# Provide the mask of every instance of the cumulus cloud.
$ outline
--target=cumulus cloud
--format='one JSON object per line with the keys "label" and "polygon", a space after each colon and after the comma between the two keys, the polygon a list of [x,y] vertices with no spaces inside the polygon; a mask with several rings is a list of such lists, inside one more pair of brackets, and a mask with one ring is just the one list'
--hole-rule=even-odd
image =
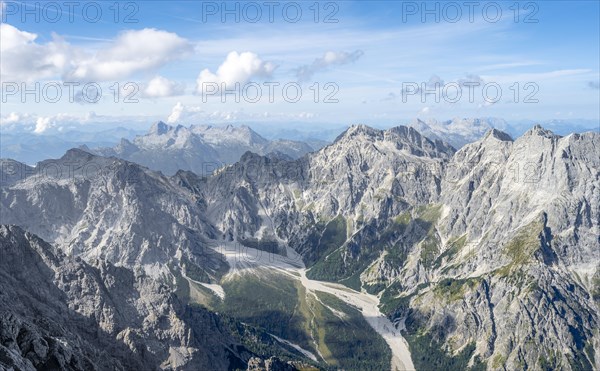
{"label": "cumulus cloud", "polygon": [[129,30],[121,33],[108,48],[100,50],[90,58],[79,61],[71,71],[67,72],[66,77],[70,79],[89,81],[101,81],[116,80],[126,78],[137,72],[151,70],[160,67],[170,62],[193,50],[191,43],[174,33],[150,28],[139,30]]}
{"label": "cumulus cloud", "polygon": [[215,74],[208,69],[202,70],[197,79],[197,93],[203,93],[203,83],[216,83],[219,85],[224,82],[227,88],[233,88],[236,83],[244,84],[255,78],[265,79],[271,76],[274,71],[278,66],[271,62],[263,61],[257,54],[250,52],[245,52],[239,53],[233,50],[227,56],[224,62],[218,68]]}
{"label": "cumulus cloud", "polygon": [[0,65],[0,75],[4,81],[18,82],[25,81],[34,81],[39,79],[48,78],[60,75],[69,65],[69,62],[75,58],[77,51],[56,34],[52,34],[52,41],[44,44],[40,44],[35,42],[38,37],[38,34],[23,31],[11,25],[4,23],[0,23],[0,53],[2,56],[2,62]]}
{"label": "cumulus cloud", "polygon": [[5,115],[0,116],[0,124],[3,133],[9,132],[14,128],[25,128],[28,123],[31,129],[31,124],[35,125],[35,118],[32,118],[32,114],[13,112]]}
{"label": "cumulus cloud", "polygon": [[33,133],[40,134],[44,132],[50,128],[54,126],[54,123],[52,122],[50,117],[39,117],[36,121],[36,125]]}
{"label": "cumulus cloud", "polygon": [[2,123],[6,124],[11,123],[18,122],[20,119],[19,115],[17,114],[18,113],[12,112],[4,118],[2,118]]}
{"label": "cumulus cloud", "polygon": [[37,38],[37,34],[22,31],[11,25],[5,23],[1,23],[0,25],[1,35],[0,52],[5,52],[11,49],[29,44]]}
{"label": "cumulus cloud", "polygon": [[164,77],[160,76],[156,76],[147,83],[143,88],[142,92],[144,97],[151,98],[169,97],[183,94],[184,90],[184,85],[168,79]]}
{"label": "cumulus cloud", "polygon": [[0,74],[4,81],[33,81],[48,78],[62,77],[64,81],[100,82],[121,80],[129,77],[136,73],[154,70],[192,51],[193,47],[190,42],[174,33],[150,28],[139,30],[128,30],[121,33],[106,47],[95,52],[90,52],[73,46],[56,34],[52,34],[52,41],[45,43],[38,43],[38,34],[24,31],[3,22],[0,26],[0,51],[2,55],[2,63],[0,67]]}
{"label": "cumulus cloud", "polygon": [[167,119],[167,123],[172,124],[179,124],[203,122],[207,120],[216,121],[230,121],[248,117],[249,116],[242,111],[219,111],[207,112],[203,110],[198,106],[185,105],[180,102],[178,102],[172,109],[170,114]]}
{"label": "cumulus cloud", "polygon": [[329,67],[335,65],[342,65],[355,62],[365,53],[361,50],[357,50],[353,52],[340,52],[328,51],[321,57],[316,59],[309,65],[303,65],[296,69],[296,74],[298,81],[308,81],[316,73],[320,71],[325,70]]}
{"label": "cumulus cloud", "polygon": [[199,107],[195,106],[184,106],[181,102],[177,102],[177,104],[173,107],[171,112],[167,119],[168,124],[172,124],[179,123],[187,121],[193,121],[199,117],[196,117],[204,112]]}
{"label": "cumulus cloud", "polygon": [[44,134],[54,130],[50,129],[61,130],[64,125],[83,124],[89,120],[89,114],[84,117],[74,115],[66,113],[60,113],[53,115],[45,116],[33,114],[16,112],[12,112],[8,114],[0,117],[0,124],[3,126],[3,130],[13,131],[21,131],[32,132],[38,134]]}
{"label": "cumulus cloud", "polygon": [[167,121],[169,123],[173,123],[178,122],[180,118],[183,111],[183,105],[181,102],[177,102],[177,103],[173,108],[170,115],[168,116]]}
{"label": "cumulus cloud", "polygon": [[26,133],[30,134],[35,133],[39,135],[53,135],[59,132],[67,130],[82,130],[88,132],[92,128],[103,130],[108,127],[116,128],[122,126],[124,121],[128,123],[128,128],[145,131],[149,121],[158,120],[159,116],[135,115],[103,115],[97,114],[92,111],[89,111],[84,114],[64,113],[59,113],[52,115],[42,115],[19,112],[13,112],[0,116],[1,133],[12,134]]}
{"label": "cumulus cloud", "polygon": [[48,116],[26,115],[21,117],[21,123],[27,123],[27,122],[35,119],[35,125],[32,131],[37,134],[42,134],[50,131],[52,132],[56,130],[61,131],[63,130],[65,125],[80,124],[85,123],[90,117],[93,118],[95,114],[89,113],[84,117],[82,117],[66,113],[57,113],[59,114]]}

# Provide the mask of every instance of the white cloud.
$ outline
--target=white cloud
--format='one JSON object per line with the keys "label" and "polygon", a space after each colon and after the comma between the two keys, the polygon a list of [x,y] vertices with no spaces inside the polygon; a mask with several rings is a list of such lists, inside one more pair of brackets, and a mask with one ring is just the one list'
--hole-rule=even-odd
{"label": "white cloud", "polygon": [[186,121],[193,121],[195,117],[198,120],[203,112],[200,107],[192,106],[184,106],[181,102],[177,102],[177,104],[173,107],[170,115],[168,116],[167,121],[170,124],[178,123]]}
{"label": "white cloud", "polygon": [[33,133],[40,134],[44,132],[53,126],[53,122],[51,122],[51,118],[49,117],[39,117],[36,121],[36,125]]}
{"label": "white cloud", "polygon": [[26,113],[22,113],[12,112],[5,116],[0,116],[0,126],[6,126],[12,124],[18,124],[27,121],[31,121],[31,115]]}
{"label": "white cloud", "polygon": [[1,35],[0,52],[5,52],[9,50],[20,46],[24,46],[29,44],[37,38],[37,34],[22,31],[11,25],[5,23],[1,23],[0,25]]}
{"label": "white cloud", "polygon": [[177,102],[177,103],[173,108],[171,113],[167,119],[168,124],[169,123],[173,123],[178,122],[180,118],[184,108],[181,102]]}
{"label": "white cloud", "polygon": [[72,47],[56,34],[52,34],[52,41],[45,44],[39,44],[34,41],[38,38],[37,34],[19,30],[19,29],[11,25],[4,23],[0,23],[0,51],[2,58],[2,62],[0,65],[0,75],[4,81],[18,82],[25,81],[34,81],[40,79],[52,77],[60,75],[69,65],[69,61],[74,59],[76,52]]}
{"label": "white cloud", "polygon": [[233,88],[236,83],[244,84],[255,78],[269,78],[278,66],[271,62],[263,61],[257,54],[250,52],[245,52],[239,53],[233,50],[227,56],[225,60],[213,74],[209,69],[202,70],[197,79],[197,92],[202,94],[203,88],[203,83],[216,83],[218,84],[225,83],[228,88]]}
{"label": "white cloud", "polygon": [[129,30],[122,33],[118,36],[110,47],[99,51],[92,57],[78,62],[73,70],[67,73],[68,79],[95,81],[103,81],[124,79],[137,72],[151,70],[160,67],[170,62],[193,50],[191,43],[176,34],[152,28],[146,28],[141,30]]}
{"label": "white cloud", "polygon": [[4,81],[27,82],[50,78],[62,77],[64,81],[95,82],[116,81],[128,78],[136,73],[154,70],[192,51],[193,47],[190,42],[174,33],[150,28],[139,30],[127,30],[118,35],[107,47],[94,52],[75,47],[66,42],[58,34],[52,34],[52,41],[45,43],[38,43],[38,34],[23,31],[3,22],[0,26],[0,51],[2,55],[0,74]]}
{"label": "white cloud", "polygon": [[84,113],[67,113],[45,114],[41,115],[18,112],[14,112],[0,116],[1,133],[10,134],[26,133],[28,134],[35,133],[39,135],[54,135],[61,131],[70,130],[83,130],[87,132],[96,131],[102,131],[108,128],[126,127],[135,130],[139,130],[146,131],[149,122],[153,122],[161,118],[157,115],[141,115],[137,114],[131,115],[100,115],[90,111]]}
{"label": "white cloud", "polygon": [[151,80],[147,83],[143,90],[143,96],[150,98],[169,97],[183,94],[184,90],[184,85],[176,82],[161,76],[156,76]]}
{"label": "white cloud", "polygon": [[92,118],[89,113],[84,117],[74,115],[67,113],[59,113],[54,115],[44,116],[26,113],[12,112],[7,115],[0,117],[0,123],[6,130],[13,131],[18,128],[28,132],[33,132],[37,134],[47,133],[53,129],[60,129],[62,124],[84,124]]}
{"label": "white cloud", "polygon": [[45,133],[54,129],[61,131],[65,128],[61,125],[70,124],[82,124],[86,122],[89,114],[84,117],[82,117],[67,113],[57,113],[59,114],[48,116],[34,116],[26,115],[21,119],[31,120],[35,117],[35,127],[33,130],[34,133],[39,134]]}
{"label": "white cloud", "polygon": [[333,65],[342,65],[354,62],[360,58],[365,53],[361,50],[357,50],[351,53],[345,52],[340,52],[328,51],[321,57],[314,60],[312,64],[308,65],[303,65],[296,70],[296,74],[299,81],[308,81],[316,72],[324,70]]}

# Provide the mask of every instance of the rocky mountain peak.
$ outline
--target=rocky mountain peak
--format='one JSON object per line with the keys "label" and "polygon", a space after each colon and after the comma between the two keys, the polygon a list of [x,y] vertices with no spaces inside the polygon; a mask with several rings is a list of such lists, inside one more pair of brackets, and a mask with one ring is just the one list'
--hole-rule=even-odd
{"label": "rocky mountain peak", "polygon": [[385,133],[387,138],[395,140],[400,140],[409,142],[420,146],[424,141],[429,140],[423,136],[416,130],[414,128],[401,125],[402,126],[398,126],[388,129]]}
{"label": "rocky mountain peak", "polygon": [[551,131],[544,128],[539,124],[537,124],[534,126],[523,135],[523,137],[535,136],[539,136],[549,138],[560,138],[561,136],[555,134]]}
{"label": "rocky mountain peak", "polygon": [[150,127],[149,133],[152,134],[161,135],[166,133],[173,128],[162,121],[159,121],[154,124]]}
{"label": "rocky mountain peak", "polygon": [[420,133],[416,130],[414,128],[402,125],[388,129],[390,130],[387,131],[391,133],[396,133],[406,138],[416,138],[420,139],[422,137]]}
{"label": "rocky mountain peak", "polygon": [[239,162],[242,163],[248,163],[255,160],[263,158],[264,157],[251,151],[246,151],[241,157]]}
{"label": "rocky mountain peak", "polygon": [[449,158],[454,154],[455,150],[452,146],[445,142],[440,140],[432,140],[420,134],[418,131],[411,127],[403,126],[397,126],[386,131],[384,135],[386,139],[395,142],[397,146],[399,146],[408,150],[415,155],[430,157],[442,157]]}
{"label": "rocky mountain peak", "polygon": [[502,141],[512,142],[514,141],[512,137],[508,134],[500,130],[494,128],[492,129],[491,129],[486,133],[484,137],[485,139],[489,138],[493,138]]}
{"label": "rocky mountain peak", "polygon": [[96,156],[89,151],[82,148],[73,148],[68,150],[61,158],[57,159],[44,160],[38,163],[37,167],[42,170],[48,166],[59,165],[67,167],[80,166],[87,163],[97,159],[101,162],[109,161],[104,158]]}
{"label": "rocky mountain peak", "polygon": [[383,137],[383,131],[371,127],[363,124],[354,124],[356,125],[351,125],[348,129],[338,136],[334,141],[335,142],[346,140],[360,136],[362,136],[373,139],[379,139]]}
{"label": "rocky mountain peak", "polygon": [[340,146],[355,145],[361,141],[372,142],[381,142],[385,143],[384,145],[391,146],[398,150],[404,151],[416,156],[450,158],[456,150],[452,146],[440,140],[433,141],[422,135],[412,127],[402,126],[393,127],[387,130],[380,130],[364,125],[353,125],[344,132],[334,141],[334,145]]}

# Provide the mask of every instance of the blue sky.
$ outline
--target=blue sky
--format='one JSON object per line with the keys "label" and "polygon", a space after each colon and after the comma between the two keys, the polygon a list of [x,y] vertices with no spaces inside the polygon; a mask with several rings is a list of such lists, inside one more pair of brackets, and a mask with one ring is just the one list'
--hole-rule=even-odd
{"label": "blue sky", "polygon": [[[414,118],[499,117],[509,120],[532,119],[599,119],[600,10],[598,1],[477,2],[471,10],[464,2],[339,1],[335,2],[276,2],[271,23],[265,2],[228,2],[226,6],[239,16],[239,23],[230,12],[223,23],[223,2],[173,1],[118,2],[118,16],[113,2],[78,2],[70,19],[67,2],[56,2],[61,12],[58,22],[49,22],[57,16],[56,7],[34,8],[33,2],[3,2],[2,45],[3,121],[11,123],[43,119],[39,131],[61,120],[104,116],[158,118],[186,124],[228,121],[299,121],[349,124],[361,122],[391,124]],[[7,93],[9,88],[68,82],[81,83],[73,93],[81,95],[80,87],[86,83],[97,83],[103,94],[95,104],[79,98],[69,102],[63,85],[63,98],[54,103],[42,96],[38,104],[32,95],[22,96],[20,91]],[[135,103],[125,103],[121,93],[115,103],[114,88],[130,82],[136,85]],[[241,101],[220,91],[222,84],[233,87],[239,82]],[[206,91],[200,86],[217,85],[218,91]],[[257,85],[261,90],[260,100],[254,99]],[[299,4],[302,15],[292,22]],[[292,99],[299,85],[301,92],[297,100]],[[265,82],[275,84],[271,95]],[[473,99],[468,98],[471,83]],[[98,7],[103,15],[96,17]],[[257,7],[263,14],[257,18]]]}

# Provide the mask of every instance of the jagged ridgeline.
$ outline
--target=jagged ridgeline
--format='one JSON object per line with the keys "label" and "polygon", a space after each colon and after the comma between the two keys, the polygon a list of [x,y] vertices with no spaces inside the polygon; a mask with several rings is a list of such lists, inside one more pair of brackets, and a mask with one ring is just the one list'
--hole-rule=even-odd
{"label": "jagged ridgeline", "polygon": [[[503,369],[600,370],[600,134],[592,132],[561,137],[536,126],[516,140],[496,129],[458,150],[439,140],[430,140],[412,128],[398,127],[383,131],[354,125],[328,146],[294,160],[288,156],[264,156],[248,152],[237,162],[219,169],[209,176],[182,170],[169,177],[122,159],[101,157],[82,150],[71,150],[61,159],[40,163],[34,168],[14,161],[2,160],[1,223],[19,225],[2,229],[2,254],[28,254],[35,257],[0,263],[0,362],[24,369],[71,362],[81,368],[125,367],[231,369],[279,364],[283,367],[361,370],[387,369],[395,350],[367,325],[365,313],[323,290],[310,292],[303,280],[334,282],[379,298],[379,308],[406,338],[416,370]],[[288,266],[259,259],[239,265],[221,246],[236,246],[243,251],[263,251],[265,256],[292,259]],[[23,277],[12,267],[23,260],[32,284],[17,284]],[[112,358],[99,356],[111,338]]]}
{"label": "jagged ridgeline", "polygon": [[230,125],[223,127],[204,125],[193,125],[186,127],[181,125],[171,126],[162,122],[158,122],[153,125],[147,134],[137,137],[132,141],[123,138],[119,144],[113,147],[106,147],[90,149],[86,147],[81,148],[103,156],[114,156],[146,166],[151,169],[161,171],[165,174],[172,175],[181,170],[189,170],[202,175],[209,174],[223,165],[237,162],[242,154],[248,151],[265,155],[271,155],[276,154],[290,158],[297,158],[307,153],[319,149],[327,143],[320,140],[297,141],[280,139],[276,140],[267,140],[247,126],[234,127]]}

